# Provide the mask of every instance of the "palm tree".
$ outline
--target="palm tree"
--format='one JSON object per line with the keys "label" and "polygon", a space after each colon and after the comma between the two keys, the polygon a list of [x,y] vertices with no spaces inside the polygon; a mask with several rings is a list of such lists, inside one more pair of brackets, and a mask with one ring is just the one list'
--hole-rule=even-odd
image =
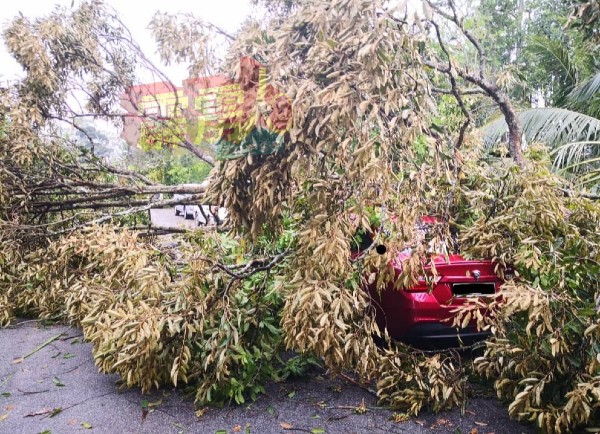
{"label": "palm tree", "polygon": [[[555,169],[571,178],[582,187],[594,190],[600,188],[600,66],[596,62],[595,56],[600,50],[588,42],[576,40],[566,44],[543,37],[537,37],[532,39],[528,49],[538,61],[541,68],[548,72],[549,79],[545,97],[549,99],[552,107],[527,109],[520,112],[519,117],[522,123],[526,143],[541,142],[552,148]],[[506,133],[506,126],[502,119],[496,119],[483,127],[486,146],[491,146],[499,141]]]}

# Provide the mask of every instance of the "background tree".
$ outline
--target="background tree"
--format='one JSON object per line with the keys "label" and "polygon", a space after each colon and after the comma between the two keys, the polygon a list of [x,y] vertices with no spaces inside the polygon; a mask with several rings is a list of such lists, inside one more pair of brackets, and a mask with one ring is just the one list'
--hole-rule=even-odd
{"label": "background tree", "polygon": [[90,120],[83,119],[77,123],[77,129],[74,130],[74,142],[90,151],[94,155],[103,160],[114,163],[124,158],[127,152],[127,145],[124,140],[117,136],[114,132],[109,129],[102,129],[101,125],[97,124]]}
{"label": "background tree", "polygon": [[[557,169],[571,175],[578,185],[595,191],[598,181],[598,134],[600,126],[598,122],[598,66],[596,61],[598,45],[584,33],[563,29],[567,22],[574,22],[569,17],[570,12],[577,13],[578,8],[573,9],[566,3],[545,4],[538,2],[538,7],[533,9],[526,31],[522,31],[523,46],[519,58],[515,57],[518,76],[522,78],[514,89],[524,91],[525,98],[518,113],[523,125],[525,138],[528,143],[541,142],[554,149],[554,164]],[[486,143],[491,146],[507,131],[502,121],[498,120],[485,127]],[[530,103],[536,98],[549,107],[531,109]],[[520,32],[514,28],[510,33],[514,35]],[[506,43],[512,45],[515,36]],[[512,95],[518,97],[514,90]],[[525,83],[528,90],[522,87]]]}
{"label": "background tree", "polygon": [[[431,50],[425,55],[424,64],[448,78],[446,88],[433,89],[439,93],[450,94],[454,96],[465,118],[459,139],[456,146],[459,147],[464,133],[471,123],[471,115],[465,104],[463,96],[471,94],[483,94],[490,98],[501,113],[508,129],[508,137],[507,144],[510,155],[522,169],[525,165],[522,153],[522,126],[514,106],[508,94],[493,74],[489,74],[487,56],[480,41],[465,24],[465,17],[460,15],[458,8],[453,0],[441,3],[429,1],[424,2],[425,22],[432,26],[438,45],[438,50]],[[456,56],[457,50],[461,50],[465,46],[469,47],[468,55],[463,58]],[[452,29],[449,33],[443,31],[441,24],[448,25]],[[474,89],[463,89],[465,84],[476,87]],[[458,36],[458,40],[451,39]],[[462,60],[461,64],[456,60]]]}

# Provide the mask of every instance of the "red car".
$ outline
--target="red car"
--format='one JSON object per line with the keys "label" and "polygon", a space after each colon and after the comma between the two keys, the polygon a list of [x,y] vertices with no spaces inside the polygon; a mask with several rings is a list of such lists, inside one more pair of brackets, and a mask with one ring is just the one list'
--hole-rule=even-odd
{"label": "red car", "polygon": [[[438,276],[430,288],[424,278],[419,278],[419,284],[411,288],[395,289],[393,281],[383,291],[378,291],[375,284],[368,286],[376,311],[376,320],[381,329],[386,328],[391,337],[421,348],[435,348],[462,345],[470,345],[487,337],[490,333],[483,331],[477,331],[475,319],[466,328],[460,329],[452,326],[455,309],[466,302],[467,298],[480,297],[492,297],[498,292],[503,281],[494,272],[495,265],[489,260],[468,260],[458,254],[452,254],[448,256],[440,255],[433,257]],[[402,272],[402,265],[410,256],[410,251],[406,250],[399,253],[390,265],[395,269],[396,277]],[[433,218],[423,218],[421,223],[434,224]]]}

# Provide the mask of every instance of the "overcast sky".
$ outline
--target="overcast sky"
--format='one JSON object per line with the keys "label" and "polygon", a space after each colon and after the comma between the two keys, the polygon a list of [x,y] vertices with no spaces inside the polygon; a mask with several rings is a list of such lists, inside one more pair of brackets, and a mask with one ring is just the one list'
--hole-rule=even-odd
{"label": "overcast sky", "polygon": [[[253,12],[254,8],[249,0],[145,0],[141,2],[122,0],[104,0],[120,13],[122,21],[127,25],[147,56],[151,58],[156,64],[160,64],[159,59],[155,52],[155,46],[154,41],[146,27],[155,11],[174,13],[181,12],[191,12],[195,15],[213,23],[230,32],[235,31],[247,16]],[[4,29],[9,21],[21,11],[26,17],[37,17],[49,13],[56,4],[69,7],[73,0],[21,0],[19,1],[5,1],[0,9],[0,26]],[[7,52],[6,48],[3,43],[0,48],[0,80],[14,79],[23,75],[21,68]],[[174,83],[179,84],[187,75],[184,64],[163,69]],[[148,82],[148,77],[143,80]]]}

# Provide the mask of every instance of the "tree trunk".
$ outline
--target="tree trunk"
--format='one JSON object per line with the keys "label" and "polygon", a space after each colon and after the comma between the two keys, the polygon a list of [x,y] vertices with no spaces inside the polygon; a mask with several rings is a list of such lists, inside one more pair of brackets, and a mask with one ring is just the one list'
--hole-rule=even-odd
{"label": "tree trunk", "polygon": [[508,146],[509,152],[514,161],[518,164],[520,168],[524,168],[524,159],[522,151],[522,145],[523,129],[519,118],[510,101],[506,98],[500,98],[498,104],[500,109],[503,114],[508,127]]}
{"label": "tree trunk", "polygon": [[[502,112],[508,127],[508,145],[510,156],[522,170],[525,166],[522,150],[522,142],[523,130],[521,122],[515,109],[507,95],[495,84],[458,68],[456,68],[457,74],[466,80],[480,87],[488,96],[492,98]],[[441,71],[448,73],[446,69]],[[441,68],[437,67],[438,70]]]}

